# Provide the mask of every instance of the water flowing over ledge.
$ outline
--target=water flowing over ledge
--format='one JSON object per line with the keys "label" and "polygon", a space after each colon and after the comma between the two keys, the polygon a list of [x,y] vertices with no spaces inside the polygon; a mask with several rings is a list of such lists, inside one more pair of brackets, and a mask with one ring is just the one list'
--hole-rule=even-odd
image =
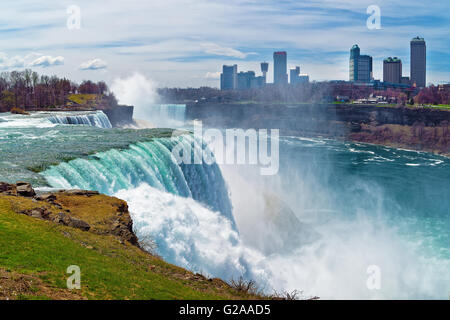
{"label": "water flowing over ledge", "polygon": [[115,149],[93,155],[87,159],[77,159],[51,167],[42,173],[52,187],[65,189],[76,188],[94,190],[111,195],[120,190],[126,190],[135,188],[144,183],[161,191],[168,192],[183,197],[189,197],[202,203],[214,211],[218,211],[230,221],[235,228],[235,223],[232,214],[232,209],[225,181],[217,164],[209,165],[205,163],[193,165],[178,164],[172,153],[172,149],[179,143],[187,146],[193,146],[193,152],[200,152],[204,146],[188,135],[172,138],[159,138],[149,142],[142,142],[131,145],[129,149],[119,151]]}
{"label": "water flowing over ledge", "polygon": [[4,114],[0,114],[0,129],[15,128],[48,128],[60,125],[78,125],[109,129],[113,127],[107,116],[101,111],[96,111],[94,112],[37,112],[30,115]]}
{"label": "water flowing over ledge", "polygon": [[92,126],[102,128],[108,128],[106,129],[113,128],[107,116],[101,111],[96,111],[98,112],[93,113],[78,115],[55,115],[48,118],[51,122],[55,124],[72,125],[81,125]]}

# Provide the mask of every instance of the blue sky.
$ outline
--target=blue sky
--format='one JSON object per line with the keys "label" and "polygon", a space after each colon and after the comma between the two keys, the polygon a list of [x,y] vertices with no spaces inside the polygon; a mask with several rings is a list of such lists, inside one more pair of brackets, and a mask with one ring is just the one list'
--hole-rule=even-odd
{"label": "blue sky", "polygon": [[[409,40],[418,34],[427,40],[428,70],[427,81],[435,83],[450,82],[450,1],[407,1],[321,0],[274,1],[262,0],[149,0],[119,0],[100,1],[96,0],[48,1],[20,0],[2,0],[0,13],[0,71],[7,71],[29,67],[41,73],[62,75],[80,82],[84,79],[105,80],[110,84],[114,79],[138,72],[153,80],[160,86],[219,86],[218,76],[223,64],[238,64],[240,70],[254,70],[259,73],[259,61],[270,62],[269,82],[272,76],[272,54],[274,50],[286,50],[288,54],[288,67],[298,66],[314,80],[348,79],[348,57],[350,47],[357,42],[362,53],[374,56],[374,77],[382,79],[382,59],[389,56],[402,58],[404,75],[409,75]],[[369,15],[365,12],[370,4],[381,8],[381,30],[369,30],[365,24]],[[67,29],[67,8],[73,4],[80,8],[81,29]]]}

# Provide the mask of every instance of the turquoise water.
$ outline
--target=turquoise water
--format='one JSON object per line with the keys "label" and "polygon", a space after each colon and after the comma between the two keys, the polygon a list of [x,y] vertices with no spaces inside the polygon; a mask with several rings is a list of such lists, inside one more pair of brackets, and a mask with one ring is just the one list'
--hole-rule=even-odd
{"label": "turquoise water", "polygon": [[[243,275],[278,291],[300,289],[306,295],[317,295],[323,298],[431,298],[446,299],[450,288],[450,196],[450,159],[432,154],[316,138],[282,137],[280,143],[280,172],[274,176],[260,176],[256,166],[218,165],[178,165],[170,151],[181,138],[170,138],[171,130],[108,129],[92,126],[56,124],[42,119],[21,120],[14,126],[1,126],[10,115],[0,115],[0,181],[28,180],[41,187],[93,189],[128,200],[137,236],[143,241],[149,237],[155,240],[160,256],[173,263],[200,272],[226,279]],[[367,288],[367,267],[377,265],[381,271],[381,288],[373,291]],[[187,137],[182,143],[191,144],[197,152],[203,145]]]}
{"label": "turquoise water", "polygon": [[[303,179],[309,176],[308,189],[309,201],[320,205],[304,209],[320,212],[331,212],[344,219],[353,219],[363,215],[374,216],[392,226],[399,228],[399,232],[412,241],[419,243],[432,256],[450,260],[450,160],[445,157],[425,153],[364,144],[338,142],[330,140],[305,140],[301,138],[291,137],[284,140],[285,153],[290,156],[281,160],[281,175],[290,175],[290,179]],[[297,170],[292,170],[292,156],[298,164]],[[292,200],[298,208],[298,199]]]}
{"label": "turquoise water", "polygon": [[[48,185],[44,178],[38,173],[51,165],[77,158],[85,157],[96,152],[108,150],[112,148],[125,148],[134,142],[151,140],[155,136],[171,136],[171,130],[148,129],[142,130],[120,129],[107,129],[95,126],[84,125],[63,125],[64,121],[68,119],[76,120],[80,113],[72,113],[70,118],[69,113],[36,113],[32,117],[5,113],[0,115],[0,151],[1,155],[0,162],[0,176],[2,181],[13,182],[20,180],[31,181],[33,185],[40,186]],[[56,117],[59,117],[59,123],[55,123]]]}

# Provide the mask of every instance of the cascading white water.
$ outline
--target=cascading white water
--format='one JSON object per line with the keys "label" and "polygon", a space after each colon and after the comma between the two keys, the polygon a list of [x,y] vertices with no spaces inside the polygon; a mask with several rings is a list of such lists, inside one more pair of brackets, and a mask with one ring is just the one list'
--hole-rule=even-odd
{"label": "cascading white water", "polygon": [[194,150],[200,150],[203,146],[189,135],[170,138],[161,138],[148,142],[131,145],[129,149],[120,151],[114,149],[109,151],[96,154],[88,159],[77,159],[51,167],[42,173],[52,187],[65,189],[76,188],[95,190],[128,200],[136,233],[143,242],[149,237],[157,243],[157,252],[168,261],[208,275],[229,280],[243,275],[249,278],[264,281],[263,270],[254,267],[254,261],[258,260],[258,254],[241,245],[233,216],[227,188],[217,164],[179,165],[170,151],[179,143]]}
{"label": "cascading white water", "polygon": [[161,128],[177,128],[181,127],[185,125],[186,117],[185,119],[186,106],[177,104],[154,104],[156,105],[151,105],[145,110],[147,111],[146,118],[153,126]]}
{"label": "cascading white water", "polygon": [[[138,143],[126,150],[112,150],[52,167],[43,173],[50,185],[60,188],[93,189],[120,197],[128,202],[136,233],[141,241],[155,240],[158,254],[170,262],[212,276],[229,280],[241,275],[254,280],[270,293],[272,288],[278,291],[303,289],[306,296],[317,295],[322,298],[442,298],[447,291],[449,260],[420,254],[417,243],[404,240],[397,230],[404,226],[401,219],[392,224],[391,218],[401,213],[396,205],[389,202],[389,197],[375,184],[355,178],[333,167],[333,174],[339,174],[338,182],[346,181],[346,189],[337,190],[320,155],[330,156],[322,148],[338,152],[340,157],[350,157],[354,152],[343,144],[324,141],[286,140],[283,145],[293,145],[294,150],[284,150],[292,158],[280,168],[287,174],[288,186],[284,187],[257,177],[246,167],[224,167],[224,175],[232,191],[233,211],[222,172],[217,166],[177,165],[170,151],[179,138],[155,139],[152,142]],[[381,290],[371,290],[367,286],[368,277],[367,269],[371,264],[381,268]],[[318,158],[298,164],[300,157],[311,154],[314,149]],[[310,153],[297,152],[295,149],[299,145],[310,150]],[[197,150],[202,146],[189,138],[184,143],[192,143]],[[367,157],[376,157],[371,149]]]}
{"label": "cascading white water", "polygon": [[34,112],[29,115],[11,114],[5,115],[0,117],[0,128],[44,128],[53,127],[59,125],[78,125],[91,126],[101,128],[113,128],[107,116],[101,111],[95,111],[93,112]]}
{"label": "cascading white water", "polygon": [[146,239],[152,239],[157,245],[156,250],[165,260],[193,271],[214,277],[219,277],[226,280],[236,279],[243,275],[246,279],[255,279],[261,284],[265,283],[268,277],[263,268],[258,267],[258,261],[262,260],[263,256],[257,252],[246,247],[242,244],[239,236],[229,219],[222,214],[211,210],[190,198],[185,198],[153,188],[147,184],[143,184],[136,188],[118,191],[114,196],[126,200],[129,204],[129,208],[133,221],[134,228],[139,239],[143,240],[144,248]]}
{"label": "cascading white water", "polygon": [[75,125],[81,125],[92,126],[102,128],[113,128],[107,116],[101,111],[94,112],[96,113],[78,114],[79,115],[63,114],[53,115],[47,119],[54,124]]}
{"label": "cascading white water", "polygon": [[145,183],[157,189],[184,197],[190,197],[204,204],[213,210],[221,212],[235,228],[235,223],[232,214],[232,210],[227,188],[217,164],[209,165],[205,163],[196,165],[178,164],[172,153],[172,149],[179,143],[192,150],[199,150],[203,148],[190,134],[177,137],[156,139],[150,142],[132,144],[128,150],[119,151],[114,149],[106,152],[96,154],[88,159],[77,159],[51,167],[43,173],[50,185],[56,188],[79,188],[89,190],[95,190],[108,194],[113,194],[117,191],[131,189]]}

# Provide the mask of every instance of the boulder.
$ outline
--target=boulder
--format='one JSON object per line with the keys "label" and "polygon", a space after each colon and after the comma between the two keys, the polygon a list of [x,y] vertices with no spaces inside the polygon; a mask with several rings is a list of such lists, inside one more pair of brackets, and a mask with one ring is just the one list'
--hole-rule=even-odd
{"label": "boulder", "polygon": [[82,220],[75,218],[71,217],[68,226],[75,228],[76,228],[80,229],[84,231],[88,231],[91,228],[89,224]]}
{"label": "boulder", "polygon": [[56,196],[54,194],[50,193],[46,194],[42,194],[38,196],[35,197],[36,200],[41,201],[54,202],[52,201],[56,200]]}
{"label": "boulder", "polygon": [[29,215],[30,217],[42,219],[43,218],[42,211],[37,209],[33,209],[30,213]]}
{"label": "boulder", "polygon": [[16,190],[18,195],[25,197],[34,197],[36,194],[30,183],[24,182],[17,182],[16,185]]}
{"label": "boulder", "polygon": [[8,191],[8,190],[10,186],[9,184],[2,182],[0,182],[0,193],[2,193]]}
{"label": "boulder", "polygon": [[87,231],[91,229],[90,225],[86,222],[82,220],[72,217],[71,217],[66,214],[62,212],[59,212],[58,214],[54,216],[51,220],[56,223],[64,225],[71,227],[80,229],[84,231]]}
{"label": "boulder", "polygon": [[0,193],[5,195],[12,196],[17,196],[17,192],[16,187],[17,186],[3,182],[0,182]]}
{"label": "boulder", "polygon": [[51,220],[56,223],[66,225],[66,226],[68,225],[70,221],[70,217],[64,213],[60,212],[59,213],[53,216]]}

